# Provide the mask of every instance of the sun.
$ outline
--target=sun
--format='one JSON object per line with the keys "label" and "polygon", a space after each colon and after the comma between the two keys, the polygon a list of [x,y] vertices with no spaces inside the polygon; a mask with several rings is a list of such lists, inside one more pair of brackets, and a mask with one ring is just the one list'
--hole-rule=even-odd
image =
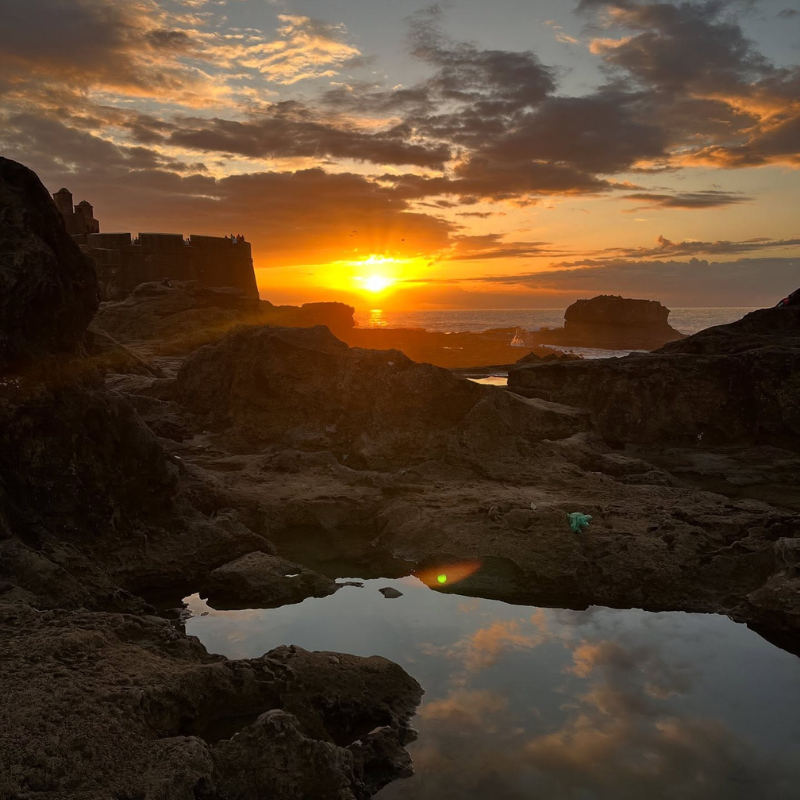
{"label": "sun", "polygon": [[386,276],[373,274],[359,279],[366,290],[373,293],[379,293],[381,292],[395,283],[394,279]]}

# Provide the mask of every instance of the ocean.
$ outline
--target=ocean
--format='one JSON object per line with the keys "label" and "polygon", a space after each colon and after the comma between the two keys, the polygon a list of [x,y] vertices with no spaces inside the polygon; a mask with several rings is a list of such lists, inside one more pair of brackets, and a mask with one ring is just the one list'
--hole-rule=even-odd
{"label": "ocean", "polygon": [[[408,312],[396,312],[374,309],[368,312],[355,315],[358,326],[368,328],[415,328],[439,332],[477,332],[500,328],[521,328],[532,332],[545,327],[562,327],[564,323],[564,309],[494,309],[472,310],[431,310]],[[756,308],[722,307],[672,308],[669,319],[671,326],[685,334],[692,334],[709,327],[725,324],[738,320]],[[613,350],[579,347],[561,347],[549,345],[557,350],[567,350],[588,359],[623,357],[634,351],[630,350]],[[499,373],[495,376],[479,379],[475,382],[503,386],[507,381],[506,373]]]}
{"label": "ocean", "polygon": [[[498,328],[520,328],[533,331],[546,327],[562,327],[564,320],[564,308],[548,309],[430,310],[406,312],[385,311],[378,308],[355,316],[360,327],[417,328],[441,332],[477,332]],[[704,308],[682,308],[672,309],[669,319],[670,324],[681,333],[692,334],[709,327],[729,323],[741,318],[755,308],[708,307]]]}

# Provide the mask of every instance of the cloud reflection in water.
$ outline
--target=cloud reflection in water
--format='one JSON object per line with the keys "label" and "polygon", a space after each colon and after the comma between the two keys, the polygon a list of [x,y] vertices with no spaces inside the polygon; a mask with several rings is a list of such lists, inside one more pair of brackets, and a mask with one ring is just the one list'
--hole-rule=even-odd
{"label": "cloud reflection in water", "polygon": [[[523,607],[429,590],[422,581],[410,577],[399,580],[369,580],[361,590],[349,587],[330,597],[272,610],[217,612],[190,620],[187,629],[214,651],[233,656],[256,656],[280,644],[296,644],[309,649],[384,655],[400,664],[423,684],[426,695],[413,724],[420,730],[420,739],[410,747],[417,775],[384,788],[378,800],[519,800],[542,797],[581,800],[787,800],[795,798],[800,780],[800,718],[790,710],[800,708],[800,666],[796,658],[769,645],[749,630],[722,617],[591,608],[585,612]],[[376,592],[386,586],[396,586],[404,596],[387,602]],[[191,603],[197,614],[208,608],[195,598]]]}

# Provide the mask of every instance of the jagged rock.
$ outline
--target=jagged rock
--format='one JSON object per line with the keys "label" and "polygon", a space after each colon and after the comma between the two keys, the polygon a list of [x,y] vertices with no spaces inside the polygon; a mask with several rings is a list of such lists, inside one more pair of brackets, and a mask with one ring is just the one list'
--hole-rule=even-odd
{"label": "jagged rock", "polygon": [[340,587],[331,579],[313,572],[299,565],[278,557],[260,552],[254,552],[245,555],[212,571],[201,592],[213,607],[219,609],[246,608],[268,608],[297,603],[309,597],[323,597],[334,593]]}
{"label": "jagged rock", "polygon": [[323,327],[304,329],[261,327],[233,331],[217,343],[191,354],[178,374],[178,391],[182,403],[197,414],[205,415],[208,425],[226,431],[225,440],[244,452],[276,444],[302,450],[333,450],[351,467],[383,469],[449,456],[481,461],[510,447],[509,456],[519,442],[566,437],[587,427],[581,413],[537,400],[530,400],[461,379],[440,368],[413,362],[397,351],[372,351],[349,348]]}
{"label": "jagged rock", "polygon": [[516,361],[515,364],[542,363],[582,360],[582,356],[569,352],[554,352],[543,355],[534,351],[531,351]]}
{"label": "jagged rock", "polygon": [[653,353],[632,354],[624,358],[522,366],[510,371],[509,388],[546,392],[553,401],[589,410],[598,431],[612,442],[660,444],[774,444],[778,446],[800,446],[800,307],[759,310],[732,324],[709,329]]}
{"label": "jagged rock", "polygon": [[[363,800],[409,768],[403,745],[414,738],[407,722],[423,694],[418,684],[396,665],[380,657],[365,658],[281,647],[257,659],[234,661],[208,655],[196,639],[186,637],[159,618],[103,613],[36,611],[28,607],[0,602],[0,690],[7,702],[0,703],[0,797],[47,796],[88,800],[135,797],[180,800],[271,797]],[[387,760],[396,762],[396,774],[386,772]]]}
{"label": "jagged rock", "polygon": [[565,311],[565,328],[537,332],[532,336],[539,343],[611,349],[654,349],[672,341],[681,339],[685,336],[668,325],[669,310],[656,301],[623,298],[619,296],[602,295],[588,300],[578,300]]}
{"label": "jagged rock", "polygon": [[395,599],[403,596],[403,593],[396,589],[392,587],[385,587],[378,590],[385,598],[390,599]]}
{"label": "jagged rock", "polygon": [[51,355],[62,356],[76,351],[86,328],[98,307],[99,293],[93,262],[82,253],[67,233],[53,200],[34,173],[19,163],[0,157],[0,374],[13,366]]}

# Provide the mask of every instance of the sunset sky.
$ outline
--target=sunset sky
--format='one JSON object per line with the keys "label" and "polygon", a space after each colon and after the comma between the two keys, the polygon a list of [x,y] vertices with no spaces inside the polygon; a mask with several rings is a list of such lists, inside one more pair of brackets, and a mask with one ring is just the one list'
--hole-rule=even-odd
{"label": "sunset sky", "polygon": [[454,0],[433,5],[405,0],[5,0],[0,28],[0,152],[35,169],[51,192],[63,186],[93,203],[103,230],[244,234],[252,243],[262,297],[279,303],[340,299],[365,309],[559,307],[603,292],[658,299],[671,306],[770,304],[800,285],[800,0],[649,2],[642,0]]}

